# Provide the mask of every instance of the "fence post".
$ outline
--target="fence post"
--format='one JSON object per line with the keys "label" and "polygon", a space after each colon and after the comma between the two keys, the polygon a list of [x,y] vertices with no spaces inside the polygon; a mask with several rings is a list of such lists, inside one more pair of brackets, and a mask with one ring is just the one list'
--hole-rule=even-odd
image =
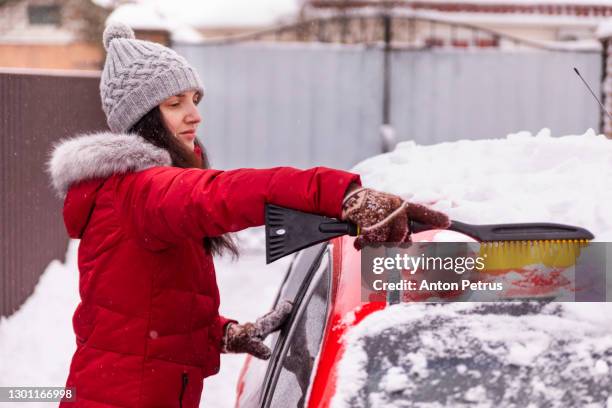
{"label": "fence post", "polygon": [[[602,85],[601,96],[603,105],[608,112],[612,112],[612,61],[610,57],[612,53],[612,37],[600,38],[602,45]],[[600,127],[600,133],[603,133],[608,138],[612,138],[612,120],[606,112],[601,112]]]}
{"label": "fence post", "polygon": [[389,139],[389,135],[393,134],[390,120],[391,98],[391,60],[390,62],[392,47],[391,45],[393,40],[392,35],[392,18],[388,10],[382,14],[382,16],[384,38],[383,59],[383,79],[382,122],[383,122],[380,128],[380,134],[382,142],[381,149],[383,153],[390,151],[394,148],[394,141]]}

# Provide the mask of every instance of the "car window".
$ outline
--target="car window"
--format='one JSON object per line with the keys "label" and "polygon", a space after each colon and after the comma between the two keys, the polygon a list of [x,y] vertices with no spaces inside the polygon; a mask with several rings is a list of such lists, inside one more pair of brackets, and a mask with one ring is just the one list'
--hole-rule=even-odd
{"label": "car window", "polygon": [[[293,301],[295,310],[299,309],[300,300],[298,296],[302,287],[302,294],[307,278],[312,275],[313,269],[318,268],[322,253],[325,249],[328,243],[321,243],[305,249],[297,253],[294,257],[288,269],[275,300],[275,304],[281,299],[288,299]],[[248,369],[245,373],[243,380],[244,382],[244,388],[241,393],[240,402],[240,407],[252,407],[261,406],[264,391],[272,372],[273,363],[278,360],[280,349],[277,345],[280,333],[284,333],[289,330],[284,329],[280,332],[275,332],[269,335],[264,342],[269,347],[273,350],[273,354],[269,360],[251,359]]]}
{"label": "car window", "polygon": [[317,267],[316,262],[320,257],[327,246],[327,243],[322,243],[305,249],[299,252],[294,258],[286,274],[283,282],[277,296],[276,303],[280,299],[284,299],[295,300],[301,287],[302,287],[305,279],[309,272],[315,267]]}
{"label": "car window", "polygon": [[301,289],[302,301],[296,311],[294,319],[285,336],[278,344],[278,362],[271,377],[270,388],[272,395],[269,407],[303,407],[315,362],[323,336],[323,331],[327,317],[331,276],[330,251],[325,251],[321,258],[317,269],[307,286]]}
{"label": "car window", "polygon": [[[609,407],[612,378],[608,368],[612,361],[609,337],[596,323],[592,326],[574,315],[574,308],[566,314],[563,302],[532,301],[495,303],[448,304],[405,304],[392,306],[367,317],[356,331],[363,335],[350,343],[343,357],[353,362],[337,373],[335,405],[354,407],[377,406],[403,407]],[[595,374],[597,364],[602,368],[601,375]],[[355,369],[363,374],[354,376]]]}
{"label": "car window", "polygon": [[[294,308],[297,309],[301,301],[300,296],[300,289],[302,289],[302,296],[305,290],[305,282],[310,273],[320,265],[321,257],[327,246],[327,242],[310,247],[299,252],[293,260],[289,268],[276,298],[275,305],[282,299],[290,300],[294,302]],[[283,332],[274,332],[267,338],[265,343],[274,351],[277,352],[275,349],[279,336]],[[273,354],[272,360],[275,359]]]}

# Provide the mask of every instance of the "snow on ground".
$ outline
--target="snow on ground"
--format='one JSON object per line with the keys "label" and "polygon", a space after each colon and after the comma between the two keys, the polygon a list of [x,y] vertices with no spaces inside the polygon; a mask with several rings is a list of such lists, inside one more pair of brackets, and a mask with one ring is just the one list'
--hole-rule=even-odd
{"label": "snow on ground", "polygon": [[[368,159],[355,167],[365,185],[398,194],[410,200],[427,204],[446,212],[454,219],[472,223],[487,223],[543,221],[576,224],[590,229],[599,241],[612,241],[612,142],[590,131],[580,136],[551,137],[546,129],[535,136],[524,132],[511,135],[504,139],[446,143],[430,146],[418,146],[411,142],[400,143],[393,152]],[[37,385],[64,386],[71,356],[75,348],[70,319],[78,301],[76,255],[78,241],[71,241],[65,265],[54,260],[42,275],[35,292],[15,315],[0,321],[0,386]],[[508,319],[472,319],[472,337],[493,342],[505,335],[517,340],[504,351],[507,360],[519,365],[540,359],[547,345],[568,332],[577,349],[583,347],[585,359],[573,367],[585,371],[588,367],[593,376],[607,376],[611,359],[593,359],[588,351],[598,347],[608,348],[612,327],[612,304],[565,304],[562,311],[562,318],[552,312],[536,321],[532,318]],[[268,310],[290,261],[287,257],[266,267],[261,229],[240,234],[244,254],[236,264],[224,258],[215,261],[221,296],[221,314],[243,321],[252,320]],[[236,381],[244,356],[224,355],[220,374],[205,381],[202,406],[216,408],[233,406]],[[353,336],[372,335],[398,323],[407,324],[425,315],[424,305],[411,305],[415,309],[395,315],[392,308],[370,316]],[[343,362],[343,370],[352,372],[339,385],[341,399],[365,381],[365,370],[354,370],[363,366],[364,351],[356,339]],[[424,351],[407,354],[406,358],[413,375],[428,376],[428,360],[437,350],[431,339]],[[379,384],[392,393],[405,389],[408,383],[404,372],[398,368],[390,368]],[[457,318],[468,305],[458,304],[444,311],[438,310],[430,314]],[[474,386],[464,397],[471,401],[482,401],[484,389]],[[458,374],[471,373],[467,365],[457,367]],[[529,330],[541,323],[543,330],[535,334]]]}
{"label": "snow on ground", "polygon": [[[503,313],[479,314],[474,311],[483,305],[458,303],[432,307],[422,304],[396,305],[371,315],[347,335],[347,350],[340,366],[340,379],[333,407],[357,406],[368,398],[370,406],[407,406],[405,402],[436,395],[435,388],[448,397],[452,406],[512,406],[512,398],[538,400],[541,406],[598,406],[606,402],[611,406],[609,366],[612,362],[612,303],[556,303],[536,314],[515,316]],[[525,132],[509,135],[505,139],[443,143],[431,146],[418,146],[411,142],[400,143],[393,152],[368,159],[356,166],[364,185],[398,194],[406,199],[430,205],[457,220],[475,224],[540,221],[566,223],[586,227],[594,233],[597,241],[612,242],[612,141],[589,131],[585,134],[555,138],[545,129],[535,136]],[[371,344],[382,334],[393,342],[402,339],[392,350],[402,347],[402,360],[390,364],[388,349],[379,367],[383,374],[377,386],[368,385],[368,370],[373,362]],[[472,380],[445,379],[441,364],[455,365],[451,358],[465,358],[466,364],[457,365],[458,375],[466,375],[468,364],[489,359],[483,370],[474,370]],[[483,385],[493,388],[501,382],[507,391],[502,400],[493,400]],[[483,374],[492,364],[515,372],[508,378],[503,377],[504,369]],[[563,391],[570,388],[582,399],[569,401]],[[364,387],[370,390],[369,396],[356,397]],[[407,337],[416,332],[421,333],[419,338],[413,340]],[[444,406],[434,402],[414,406]],[[487,383],[492,375],[496,381]],[[473,386],[465,391],[465,384]]]}
{"label": "snow on ground", "polygon": [[[78,275],[77,260],[78,240],[72,240],[68,247],[65,264],[57,260],[52,261],[42,275],[33,295],[9,318],[0,318],[0,386],[64,386],[68,374],[71,357],[76,348],[71,319],[78,302]],[[228,257],[215,260],[216,271],[221,297],[220,314],[242,321],[252,321],[269,310],[290,261],[290,257],[281,259],[269,265],[265,265],[264,237],[262,228],[242,232],[238,235],[242,256],[235,262]],[[244,359],[244,355],[222,355],[220,374],[205,380],[201,407],[212,408],[233,407],[237,379]],[[58,403],[39,403],[29,402],[26,407],[55,407]]]}

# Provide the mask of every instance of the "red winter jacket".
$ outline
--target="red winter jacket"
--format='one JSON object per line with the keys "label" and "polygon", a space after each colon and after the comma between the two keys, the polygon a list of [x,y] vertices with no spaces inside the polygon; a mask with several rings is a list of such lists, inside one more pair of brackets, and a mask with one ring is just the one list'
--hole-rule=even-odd
{"label": "red winter jacket", "polygon": [[351,182],[360,182],[358,175],[322,167],[302,171],[287,167],[267,169],[241,169],[229,171],[172,168],[169,154],[134,135],[102,133],[64,141],[55,148],[49,166],[53,182],[60,195],[65,195],[64,220],[70,238],[81,238],[78,255],[80,302],[73,317],[77,348],[72,360],[66,386],[76,388],[77,403],[62,402],[61,407],[198,407],[205,377],[218,373],[222,330],[227,320],[218,314],[219,298],[212,256],[202,246],[203,236],[211,237],[263,224],[265,202],[334,217],[340,216],[343,194]]}

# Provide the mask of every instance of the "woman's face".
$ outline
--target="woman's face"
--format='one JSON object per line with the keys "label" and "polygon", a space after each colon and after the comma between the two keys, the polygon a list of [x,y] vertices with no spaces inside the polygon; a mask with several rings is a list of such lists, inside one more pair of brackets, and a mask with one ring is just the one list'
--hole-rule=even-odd
{"label": "woman's face", "polygon": [[164,123],[169,131],[191,150],[193,150],[195,145],[194,143],[197,127],[201,121],[201,117],[198,112],[197,105],[202,97],[198,91],[186,91],[186,92],[170,97],[163,101],[159,106]]}

